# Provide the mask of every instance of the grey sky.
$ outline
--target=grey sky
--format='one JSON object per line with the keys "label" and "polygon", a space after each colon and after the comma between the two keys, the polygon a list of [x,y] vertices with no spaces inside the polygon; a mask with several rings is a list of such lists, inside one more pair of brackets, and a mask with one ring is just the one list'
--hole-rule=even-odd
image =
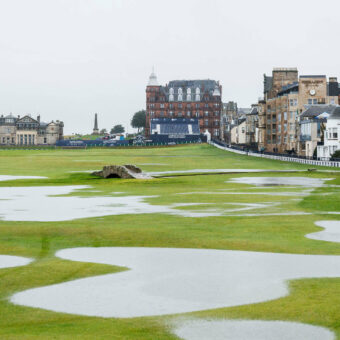
{"label": "grey sky", "polygon": [[108,128],[118,123],[128,126],[133,113],[145,107],[145,87],[153,64],[160,83],[164,84],[170,80],[207,78],[220,80],[223,86],[223,101],[234,100],[244,107],[256,101],[262,94],[263,72],[270,73],[273,66],[298,67],[301,74],[326,74],[330,76],[339,76],[339,26],[340,0],[288,0],[284,1],[264,0],[240,0],[236,1],[220,0],[91,0],[0,0],[0,114],[42,114],[43,120],[59,119],[65,121],[65,133],[92,131],[95,111],[99,113],[99,128]]}

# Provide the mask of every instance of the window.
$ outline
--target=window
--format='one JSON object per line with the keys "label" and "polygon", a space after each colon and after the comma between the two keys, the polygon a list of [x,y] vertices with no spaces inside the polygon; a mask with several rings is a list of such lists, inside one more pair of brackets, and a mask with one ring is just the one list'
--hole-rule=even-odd
{"label": "window", "polygon": [[215,115],[216,117],[219,116],[219,111],[215,111]]}
{"label": "window", "polygon": [[173,109],[174,105],[172,104],[170,104],[169,107],[171,109]]}
{"label": "window", "polygon": [[289,125],[289,129],[292,133],[293,131],[294,133],[295,127],[293,123],[290,123]]}
{"label": "window", "polygon": [[331,139],[337,139],[338,137],[337,128],[329,128],[328,138]]}
{"label": "window", "polygon": [[164,112],[162,110],[160,113],[160,117],[164,117]]}
{"label": "window", "polygon": [[164,108],[164,104],[160,104],[160,108]]}
{"label": "window", "polygon": [[290,119],[294,119],[295,117],[294,111],[290,111]]}
{"label": "window", "polygon": [[287,124],[284,124],[284,132],[287,132]]}
{"label": "window", "polygon": [[173,117],[173,111],[169,111],[169,116],[172,117]]}
{"label": "window", "polygon": [[182,94],[178,94],[178,101],[183,101],[183,97]]}
{"label": "window", "polygon": [[330,104],[333,105],[335,104],[335,99],[333,98],[330,99]]}
{"label": "window", "polygon": [[204,111],[206,112],[204,113],[207,118],[209,116],[209,112],[208,111]]}
{"label": "window", "polygon": [[45,136],[44,141],[45,145],[47,142],[47,138]]}
{"label": "window", "polygon": [[205,107],[206,108],[210,107],[209,106],[206,102]]}
{"label": "window", "polygon": [[182,117],[182,112],[178,112],[178,117]]}
{"label": "window", "polygon": [[190,117],[191,116],[191,112],[189,111],[187,111],[187,116]]}
{"label": "window", "polygon": [[277,119],[278,117],[278,122],[282,121],[281,120],[281,114],[278,114]]}
{"label": "window", "polygon": [[197,110],[195,114],[198,119],[199,116],[199,112]]}
{"label": "window", "polygon": [[278,133],[281,133],[281,125],[278,125]]}
{"label": "window", "polygon": [[208,126],[209,125],[209,121],[210,120],[206,119],[204,121],[205,126]]}
{"label": "window", "polygon": [[178,104],[178,108],[182,108],[182,104]]}
{"label": "window", "polygon": [[289,135],[289,139],[291,143],[292,142],[294,141],[294,135],[290,134],[292,135]]}
{"label": "window", "polygon": [[169,96],[169,101],[174,101],[174,96],[175,95],[171,94]]}
{"label": "window", "polygon": [[197,102],[195,106],[197,110],[200,106],[200,104],[199,105]]}
{"label": "window", "polygon": [[219,130],[218,129],[214,129],[214,136],[219,136]]}
{"label": "window", "polygon": [[215,126],[219,126],[219,120],[215,120],[215,122],[214,120]]}
{"label": "window", "polygon": [[191,101],[191,89],[189,88],[187,88],[187,101]]}
{"label": "window", "polygon": [[308,105],[312,105],[313,103],[313,99],[308,99]]}
{"label": "window", "polygon": [[287,112],[284,112],[284,120],[287,120]]}

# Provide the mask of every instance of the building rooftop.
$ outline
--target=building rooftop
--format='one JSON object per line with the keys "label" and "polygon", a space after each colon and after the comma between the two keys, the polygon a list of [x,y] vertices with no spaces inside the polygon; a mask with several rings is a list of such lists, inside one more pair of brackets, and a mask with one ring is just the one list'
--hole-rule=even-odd
{"label": "building rooftop", "polygon": [[326,78],[326,75],[300,75],[300,78]]}
{"label": "building rooftop", "polygon": [[335,111],[340,109],[340,107],[339,106],[331,105],[311,105],[301,116],[301,118],[316,118],[321,115],[323,116],[319,118],[324,118],[334,113]]}

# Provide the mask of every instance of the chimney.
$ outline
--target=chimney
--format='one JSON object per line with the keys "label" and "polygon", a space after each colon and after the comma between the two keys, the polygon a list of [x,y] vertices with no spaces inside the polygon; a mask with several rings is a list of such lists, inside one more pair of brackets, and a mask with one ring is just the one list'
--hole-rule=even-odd
{"label": "chimney", "polygon": [[37,116],[37,120],[40,124],[40,115]]}
{"label": "chimney", "polygon": [[337,83],[338,81],[337,82],[337,77],[330,77],[329,80],[330,83]]}

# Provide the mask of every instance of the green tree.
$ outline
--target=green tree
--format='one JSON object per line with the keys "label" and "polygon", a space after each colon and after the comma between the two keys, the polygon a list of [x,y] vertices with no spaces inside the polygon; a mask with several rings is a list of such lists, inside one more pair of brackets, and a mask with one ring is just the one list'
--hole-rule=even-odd
{"label": "green tree", "polygon": [[117,124],[119,125],[115,125],[111,130],[110,133],[113,134],[123,133],[125,132],[125,128],[120,124]]}
{"label": "green tree", "polygon": [[102,135],[107,133],[107,130],[105,128],[100,130],[100,134]]}
{"label": "green tree", "polygon": [[146,112],[145,110],[141,110],[137,112],[133,115],[133,117],[131,121],[131,126],[138,129],[138,134],[140,131],[140,129],[142,129],[145,127],[146,123]]}
{"label": "green tree", "polygon": [[332,155],[332,159],[340,159],[340,150],[336,150]]}

